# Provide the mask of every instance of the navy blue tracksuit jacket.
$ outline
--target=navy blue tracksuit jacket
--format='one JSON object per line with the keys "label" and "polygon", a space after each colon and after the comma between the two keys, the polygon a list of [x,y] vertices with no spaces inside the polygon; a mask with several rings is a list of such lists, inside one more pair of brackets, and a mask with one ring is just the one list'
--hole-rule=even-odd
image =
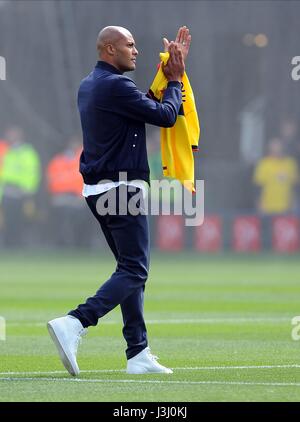
{"label": "navy blue tracksuit jacket", "polygon": [[169,82],[161,103],[155,101],[137,89],[135,83],[113,66],[103,61],[99,61],[94,69],[81,83],[78,95],[78,102],[83,134],[83,151],[80,162],[80,171],[86,184],[96,184],[102,179],[107,179],[118,182],[119,172],[126,171],[128,180],[140,179],[149,182],[149,169],[146,150],[145,123],[163,127],[169,127],[174,126],[181,103],[181,84],[177,82]]}

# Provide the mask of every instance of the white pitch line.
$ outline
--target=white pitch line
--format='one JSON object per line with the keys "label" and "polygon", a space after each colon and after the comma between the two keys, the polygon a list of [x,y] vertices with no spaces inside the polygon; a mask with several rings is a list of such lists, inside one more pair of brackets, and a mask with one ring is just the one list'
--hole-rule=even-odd
{"label": "white pitch line", "polygon": [[256,386],[299,386],[300,388],[300,383],[276,382],[261,382],[221,381],[187,381],[171,380],[167,381],[163,380],[143,380],[125,379],[119,380],[97,379],[83,379],[61,378],[10,378],[0,378],[0,381],[52,381],[74,382],[81,383],[81,382],[88,383],[130,383],[137,384],[141,383],[146,384],[173,384],[196,385],[233,385]]}
{"label": "white pitch line", "polygon": [[[62,374],[66,374],[66,370],[58,370],[56,371],[38,371],[18,372],[0,372],[0,375],[41,375]],[[125,369],[105,369],[101,370],[81,370],[80,373],[118,373],[125,372]]]}
{"label": "white pitch line", "polygon": [[[251,317],[223,318],[205,318],[183,319],[166,319],[146,320],[146,323],[151,324],[218,324],[222,323],[224,324],[247,323],[255,323],[259,322],[266,323],[270,323],[283,322],[290,323],[291,319],[288,317],[272,317],[268,318],[258,317]],[[7,327],[12,326],[29,326],[44,327],[46,324],[46,322],[32,322],[24,321],[26,322],[18,321],[9,322],[9,320],[5,323],[7,323]],[[100,324],[122,324],[122,321],[106,320],[100,322]]]}
{"label": "white pitch line", "polygon": [[280,365],[252,365],[246,366],[248,365],[240,366],[210,366],[204,367],[206,366],[200,367],[182,367],[172,368],[175,370],[216,370],[237,369],[264,369],[291,368],[300,368],[300,364],[284,364]]}
{"label": "white pitch line", "polygon": [[[300,368],[300,364],[284,364],[280,365],[261,365],[227,366],[208,366],[186,367],[174,367],[171,369],[178,370],[204,370],[202,371],[209,370],[221,370],[244,369],[275,369]],[[47,375],[64,374],[67,372],[62,370],[58,370],[56,371],[33,371],[23,372],[19,371],[15,372],[0,372],[0,375]],[[120,373],[125,372],[125,369],[101,369],[97,370],[81,370],[81,373]]]}

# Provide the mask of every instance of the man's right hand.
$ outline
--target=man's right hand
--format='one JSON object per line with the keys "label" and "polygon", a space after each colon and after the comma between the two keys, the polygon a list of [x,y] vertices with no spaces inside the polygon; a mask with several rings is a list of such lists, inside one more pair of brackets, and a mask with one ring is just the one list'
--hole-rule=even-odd
{"label": "man's right hand", "polygon": [[176,81],[181,82],[185,70],[185,66],[182,53],[181,51],[173,41],[169,45],[168,50],[170,55],[167,64],[165,65],[162,64],[162,70],[168,81]]}

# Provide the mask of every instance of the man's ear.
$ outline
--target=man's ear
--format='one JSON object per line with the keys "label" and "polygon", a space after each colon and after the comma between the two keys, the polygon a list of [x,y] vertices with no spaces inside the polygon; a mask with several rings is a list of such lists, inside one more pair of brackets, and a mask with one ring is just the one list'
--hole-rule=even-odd
{"label": "man's ear", "polygon": [[108,44],[106,47],[107,49],[107,53],[110,55],[114,55],[115,53],[115,49],[113,45],[112,44]]}

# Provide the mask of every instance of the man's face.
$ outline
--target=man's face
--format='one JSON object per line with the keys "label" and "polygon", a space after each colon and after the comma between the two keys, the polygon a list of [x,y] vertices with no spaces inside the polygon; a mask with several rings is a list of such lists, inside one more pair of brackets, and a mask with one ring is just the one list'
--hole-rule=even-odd
{"label": "man's face", "polygon": [[122,36],[115,45],[115,65],[121,72],[131,71],[135,70],[136,64],[136,58],[138,54],[138,51],[135,46],[135,42],[131,34],[129,33]]}
{"label": "man's face", "polygon": [[276,138],[275,138],[271,140],[268,147],[269,147],[269,153],[271,156],[279,158],[282,157],[283,153],[283,146],[280,140]]}

